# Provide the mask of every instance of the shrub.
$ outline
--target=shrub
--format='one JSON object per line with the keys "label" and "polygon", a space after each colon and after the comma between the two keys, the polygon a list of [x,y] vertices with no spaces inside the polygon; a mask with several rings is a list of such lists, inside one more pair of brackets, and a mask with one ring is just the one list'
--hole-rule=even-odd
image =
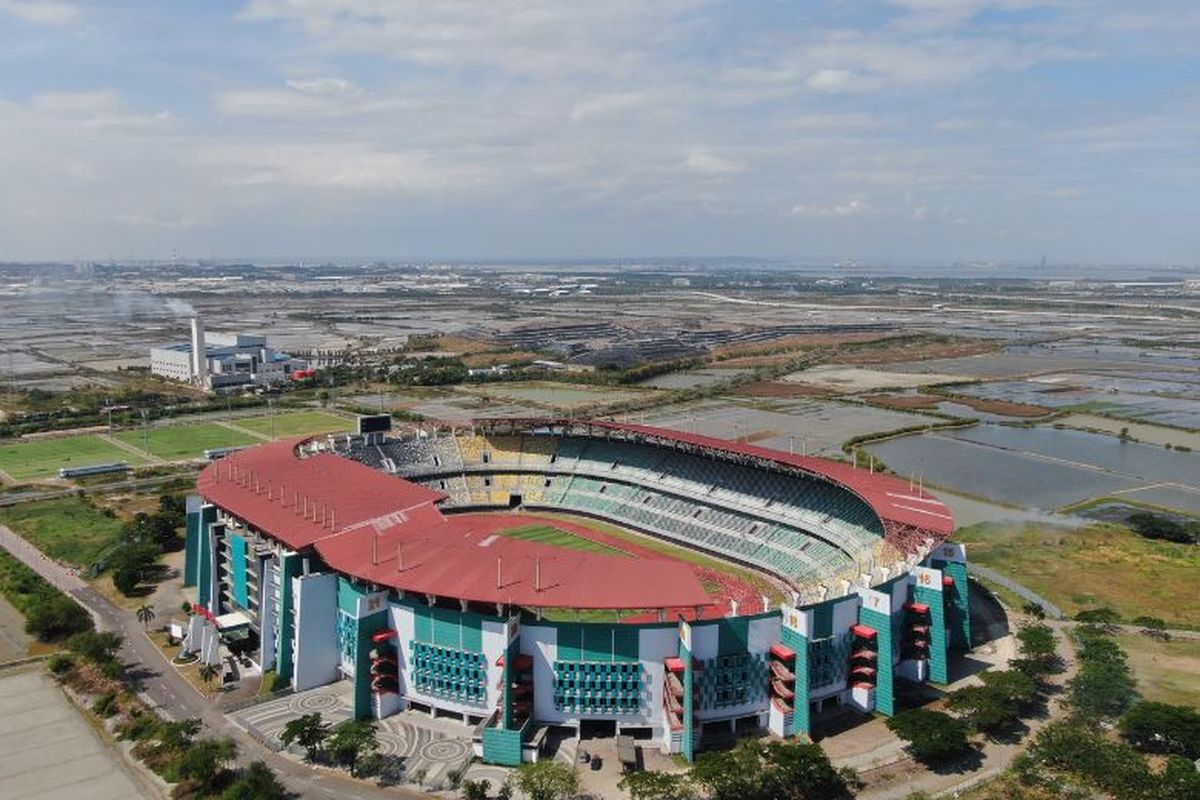
{"label": "shrub", "polygon": [[1119,722],[1119,730],[1128,742],[1137,749],[1152,753],[1181,755],[1191,759],[1200,758],[1200,713],[1191,708],[1156,702],[1142,701],[1133,706]]}
{"label": "shrub", "polygon": [[117,693],[114,691],[108,691],[95,700],[91,708],[94,713],[103,718],[111,717],[119,711],[117,704]]}
{"label": "shrub", "polygon": [[59,676],[64,675],[74,669],[75,661],[71,655],[66,653],[57,653],[50,658],[48,662],[48,668],[52,674]]}

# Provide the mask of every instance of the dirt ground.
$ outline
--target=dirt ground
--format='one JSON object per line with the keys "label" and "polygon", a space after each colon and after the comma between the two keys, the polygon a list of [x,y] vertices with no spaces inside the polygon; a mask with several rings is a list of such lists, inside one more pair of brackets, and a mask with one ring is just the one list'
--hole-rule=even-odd
{"label": "dirt ground", "polygon": [[768,381],[759,381],[741,385],[735,389],[734,394],[743,396],[766,397],[777,397],[782,398],[812,396],[824,396],[829,393],[825,390],[814,386]]}
{"label": "dirt ground", "polygon": [[901,388],[914,388],[927,385],[955,382],[961,380],[954,375],[901,373],[844,364],[827,364],[789,374],[783,378],[786,382],[815,387],[828,393],[849,394]]}
{"label": "dirt ground", "polygon": [[948,400],[970,407],[978,411],[1014,417],[1039,417],[1050,413],[1049,409],[1036,405],[962,396],[955,396],[951,398],[921,394],[906,395],[880,394],[863,398],[866,402],[882,407],[908,410],[919,409],[935,409],[939,404]]}

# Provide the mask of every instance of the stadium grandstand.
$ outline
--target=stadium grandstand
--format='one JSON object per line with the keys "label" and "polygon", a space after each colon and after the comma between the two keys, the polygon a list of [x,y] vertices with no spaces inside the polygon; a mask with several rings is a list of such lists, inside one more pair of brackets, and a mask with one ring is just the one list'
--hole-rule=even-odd
{"label": "stadium grandstand", "polygon": [[766,730],[781,736],[810,735],[815,715],[834,705],[891,714],[896,708],[896,681],[946,683],[949,652],[970,648],[965,548],[948,542],[954,523],[945,505],[910,482],[839,462],[773,451],[753,445],[634,424],[553,419],[494,419],[463,427],[286,440],[234,452],[204,469],[189,505],[185,584],[194,588],[200,613],[191,619],[188,647],[211,659],[228,629],[255,636],[258,664],[289,679],[297,692],[342,679],[352,683],[357,717],[384,717],[407,707],[453,713],[476,727],[476,753],[489,762],[513,765],[536,757],[538,732],[548,727],[639,735],[689,759],[706,741],[736,730]]}

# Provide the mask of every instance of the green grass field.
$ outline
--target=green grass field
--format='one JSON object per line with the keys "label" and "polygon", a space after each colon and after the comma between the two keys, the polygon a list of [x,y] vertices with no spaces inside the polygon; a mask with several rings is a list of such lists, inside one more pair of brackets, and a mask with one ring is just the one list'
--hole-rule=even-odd
{"label": "green grass field", "polygon": [[498,534],[522,540],[579,551],[600,553],[611,555],[628,556],[628,554],[600,542],[596,542],[550,525],[538,525],[534,524],[498,531]]}
{"label": "green grass field", "polygon": [[1200,709],[1200,682],[1197,678],[1200,673],[1200,641],[1178,638],[1164,642],[1138,634],[1121,634],[1117,638],[1126,653],[1137,680],[1137,691],[1147,700],[1185,705]]}
{"label": "green grass field", "polygon": [[969,560],[998,570],[1058,605],[1068,614],[1103,605],[1111,605],[1127,621],[1142,615],[1161,617],[1175,627],[1200,628],[1200,547],[1147,540],[1120,526],[1099,523],[1077,528],[1032,524],[986,523],[959,529],[954,538],[968,545]]}
{"label": "green grass field", "polygon": [[760,574],[751,570],[728,563],[699,551],[687,549],[648,535],[640,534],[596,519],[558,512],[538,511],[538,515],[549,518],[560,517],[611,535],[617,538],[666,555],[682,561],[706,567],[735,576],[769,597],[772,603],[777,603],[788,599],[775,584],[766,579]]}
{"label": "green grass field", "polygon": [[[314,411],[277,412],[274,417],[274,433],[277,438],[319,433],[347,431],[354,429],[354,421],[326,412]],[[266,436],[272,436],[272,420],[270,416],[234,419],[232,425]]]}
{"label": "green grass field", "polygon": [[59,468],[123,461],[133,465],[145,464],[145,459],[126,451],[94,434],[50,439],[45,439],[0,447],[0,469],[19,481],[51,477],[57,477]]}
{"label": "green grass field", "polygon": [[101,552],[115,541],[122,527],[121,521],[106,515],[77,497],[73,496],[17,505],[0,509],[0,521],[52,558],[80,566],[89,566]]}
{"label": "green grass field", "polygon": [[[148,431],[148,445],[150,453],[159,458],[170,461],[202,457],[204,449],[257,444],[264,440],[247,433],[234,430],[212,422],[151,427]],[[143,446],[143,431],[132,429],[113,435],[119,440],[141,450]]]}

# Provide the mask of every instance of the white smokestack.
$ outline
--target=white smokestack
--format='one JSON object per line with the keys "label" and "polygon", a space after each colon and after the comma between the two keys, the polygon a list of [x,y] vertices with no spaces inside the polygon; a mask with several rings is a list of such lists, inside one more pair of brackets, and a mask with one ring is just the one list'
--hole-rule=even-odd
{"label": "white smokestack", "polygon": [[207,376],[207,366],[203,322],[196,316],[191,319],[191,338],[192,372],[194,378],[203,382]]}

